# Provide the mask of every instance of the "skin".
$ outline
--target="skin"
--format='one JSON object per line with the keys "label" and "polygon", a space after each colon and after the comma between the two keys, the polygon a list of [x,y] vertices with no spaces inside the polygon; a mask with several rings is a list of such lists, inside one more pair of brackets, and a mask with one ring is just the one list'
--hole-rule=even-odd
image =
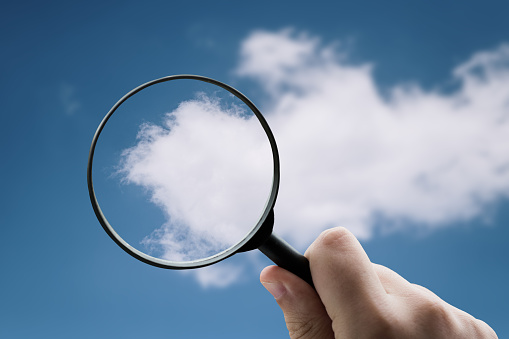
{"label": "skin", "polygon": [[446,303],[432,292],[421,286],[410,283],[395,272],[383,266],[372,263],[354,235],[344,228],[334,228],[322,233],[307,250],[305,256],[309,259],[311,271],[316,290],[295,275],[277,266],[266,267],[261,273],[260,280],[267,290],[272,294],[283,311],[291,339],[330,338],[342,339],[355,338],[448,338],[497,338],[495,332],[484,322]]}

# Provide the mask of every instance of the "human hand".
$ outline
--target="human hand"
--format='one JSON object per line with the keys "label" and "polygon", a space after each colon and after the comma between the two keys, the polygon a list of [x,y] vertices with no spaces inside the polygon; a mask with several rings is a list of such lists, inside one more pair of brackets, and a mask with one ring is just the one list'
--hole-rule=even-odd
{"label": "human hand", "polygon": [[395,272],[383,266],[371,263],[359,242],[350,232],[343,228],[335,228],[322,233],[307,250],[305,256],[309,259],[311,272],[316,290],[295,275],[277,266],[269,266],[262,271],[260,278],[261,282],[274,297],[283,311],[291,339],[328,338],[482,338],[497,338],[495,332],[484,322],[448,304],[426,288],[410,283]]}

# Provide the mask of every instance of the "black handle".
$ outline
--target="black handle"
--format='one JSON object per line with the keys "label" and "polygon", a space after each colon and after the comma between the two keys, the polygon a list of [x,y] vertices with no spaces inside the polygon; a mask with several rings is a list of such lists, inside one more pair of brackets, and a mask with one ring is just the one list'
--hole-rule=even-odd
{"label": "black handle", "polygon": [[277,265],[293,273],[308,283],[314,288],[314,286],[311,275],[309,263],[308,259],[301,254],[285,241],[273,233],[257,248]]}

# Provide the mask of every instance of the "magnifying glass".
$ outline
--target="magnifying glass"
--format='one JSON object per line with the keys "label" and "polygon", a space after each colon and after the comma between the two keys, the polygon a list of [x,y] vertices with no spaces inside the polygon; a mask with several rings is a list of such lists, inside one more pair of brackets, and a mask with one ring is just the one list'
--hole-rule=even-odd
{"label": "magnifying glass", "polygon": [[121,98],[104,117],[93,138],[88,158],[87,179],[90,198],[95,213],[101,225],[114,242],[133,257],[153,266],[171,269],[188,269],[204,267],[221,261],[237,253],[258,249],[275,263],[300,277],[313,286],[308,260],[273,232],[275,204],[280,180],[280,165],[276,142],[268,124],[258,109],[247,97],[231,86],[210,78],[196,75],[173,75],[150,81],[134,89]]}

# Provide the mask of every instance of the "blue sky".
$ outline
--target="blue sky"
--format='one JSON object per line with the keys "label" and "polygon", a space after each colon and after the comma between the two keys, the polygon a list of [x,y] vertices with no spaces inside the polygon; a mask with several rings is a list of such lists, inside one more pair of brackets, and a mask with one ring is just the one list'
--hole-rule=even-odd
{"label": "blue sky", "polygon": [[[291,74],[275,77],[279,63],[257,64],[261,49],[245,52],[246,41],[256,46],[256,32],[299,46],[308,46],[308,60],[328,63],[317,56],[329,47],[337,45],[331,67],[338,67],[356,79],[372,81],[376,94],[361,88],[352,94],[372,94],[371,106],[359,106],[358,110],[409,114],[435,107],[433,112],[454,115],[454,94],[461,93],[472,102],[501,102],[490,111],[507,117],[506,93],[492,97],[507,85],[507,62],[501,44],[509,42],[508,6],[501,1],[475,2],[397,2],[314,3],[312,9],[307,3],[258,1],[249,5],[232,2],[177,4],[166,2],[80,2],[4,4],[0,16],[1,66],[1,174],[4,179],[0,218],[2,278],[0,284],[0,336],[10,338],[87,338],[91,337],[158,338],[285,338],[286,332],[281,310],[257,280],[258,268],[269,261],[246,253],[224,263],[244,267],[244,275],[225,288],[203,287],[196,275],[158,269],[138,262],[119,249],[106,235],[94,217],[86,187],[86,160],[92,136],[102,117],[123,94],[140,84],[165,75],[185,73],[202,74],[234,85],[274,118],[271,122],[284,150],[285,140],[292,140],[291,130],[278,126],[278,98],[293,94],[277,88],[286,88]],[[410,281],[427,286],[446,301],[489,323],[501,337],[508,336],[509,269],[507,265],[509,232],[509,190],[503,176],[467,176],[457,175],[458,185],[441,184],[448,199],[427,209],[412,204],[423,197],[407,186],[400,189],[408,193],[410,206],[402,205],[404,195],[390,195],[390,199],[366,200],[356,192],[370,191],[362,185],[350,195],[327,194],[328,200],[339,203],[353,197],[360,203],[347,206],[362,213],[325,216],[307,233],[301,224],[293,235],[282,192],[276,207],[276,229],[302,250],[315,233],[337,221],[350,220],[372,261],[394,269]],[[508,169],[497,165],[507,160],[504,146],[509,140],[503,128],[482,120],[459,119],[487,129],[474,130],[491,138],[480,151],[493,152],[499,175]],[[473,93],[461,92],[475,68],[462,79],[452,73],[471,61],[485,71],[494,88],[473,81]],[[471,153],[462,150],[478,147],[473,143],[464,148],[435,148],[447,156],[457,154],[468,166]],[[484,64],[473,57],[482,51],[493,57]],[[451,127],[450,138],[464,143],[463,135]],[[298,101],[291,109],[301,112],[311,101]],[[355,88],[352,82],[338,82],[331,85]],[[469,107],[462,113],[476,115],[475,106]],[[355,104],[345,104],[348,111],[357,112]],[[305,68],[319,75],[322,68]],[[466,165],[452,174],[465,173]],[[395,88],[404,93],[396,99]],[[411,127],[420,124],[408,118]],[[369,63],[371,70],[361,71]]]}

